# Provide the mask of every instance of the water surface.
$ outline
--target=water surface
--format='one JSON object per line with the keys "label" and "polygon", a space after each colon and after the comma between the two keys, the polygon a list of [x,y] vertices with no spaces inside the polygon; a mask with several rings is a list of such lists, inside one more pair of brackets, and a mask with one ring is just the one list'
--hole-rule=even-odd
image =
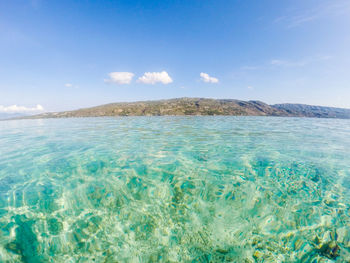
{"label": "water surface", "polygon": [[90,118],[6,121],[0,122],[0,262],[346,262],[350,257],[350,120],[255,117],[121,117],[117,118]]}

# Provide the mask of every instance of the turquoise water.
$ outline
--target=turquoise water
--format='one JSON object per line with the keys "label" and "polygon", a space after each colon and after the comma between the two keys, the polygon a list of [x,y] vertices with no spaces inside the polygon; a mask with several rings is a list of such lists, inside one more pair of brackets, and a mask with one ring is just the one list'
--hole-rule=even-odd
{"label": "turquoise water", "polygon": [[290,118],[250,117],[124,117],[118,118],[88,118],[8,121],[0,122],[0,262],[347,262],[350,258],[350,120]]}

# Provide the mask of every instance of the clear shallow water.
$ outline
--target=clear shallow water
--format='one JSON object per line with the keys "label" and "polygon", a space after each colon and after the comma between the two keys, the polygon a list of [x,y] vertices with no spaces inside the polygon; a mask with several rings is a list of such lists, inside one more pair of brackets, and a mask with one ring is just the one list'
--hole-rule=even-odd
{"label": "clear shallow water", "polygon": [[350,257],[350,120],[253,117],[127,117],[123,118],[95,118],[10,121],[0,122],[0,262],[347,262]]}

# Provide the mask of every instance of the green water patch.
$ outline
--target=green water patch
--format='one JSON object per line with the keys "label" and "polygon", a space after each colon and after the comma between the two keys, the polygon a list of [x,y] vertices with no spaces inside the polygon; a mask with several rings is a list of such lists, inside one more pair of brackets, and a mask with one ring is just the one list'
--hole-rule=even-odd
{"label": "green water patch", "polygon": [[41,262],[46,262],[46,258],[41,248],[36,235],[33,229],[34,221],[29,219],[25,216],[18,215],[13,218],[15,222],[15,239],[11,242],[6,244],[5,247],[10,252],[20,256],[22,262],[28,263]]}

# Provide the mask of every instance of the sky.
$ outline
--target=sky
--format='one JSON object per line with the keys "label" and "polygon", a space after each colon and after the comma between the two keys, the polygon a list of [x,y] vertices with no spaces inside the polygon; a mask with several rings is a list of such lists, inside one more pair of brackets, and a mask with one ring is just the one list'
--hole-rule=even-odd
{"label": "sky", "polygon": [[184,97],[195,97],[260,100],[269,104],[282,103],[299,103],[350,108],[350,0],[175,0],[171,1],[133,0],[118,1],[104,0],[0,0],[0,112],[25,112],[62,111],[114,102],[148,100]]}

